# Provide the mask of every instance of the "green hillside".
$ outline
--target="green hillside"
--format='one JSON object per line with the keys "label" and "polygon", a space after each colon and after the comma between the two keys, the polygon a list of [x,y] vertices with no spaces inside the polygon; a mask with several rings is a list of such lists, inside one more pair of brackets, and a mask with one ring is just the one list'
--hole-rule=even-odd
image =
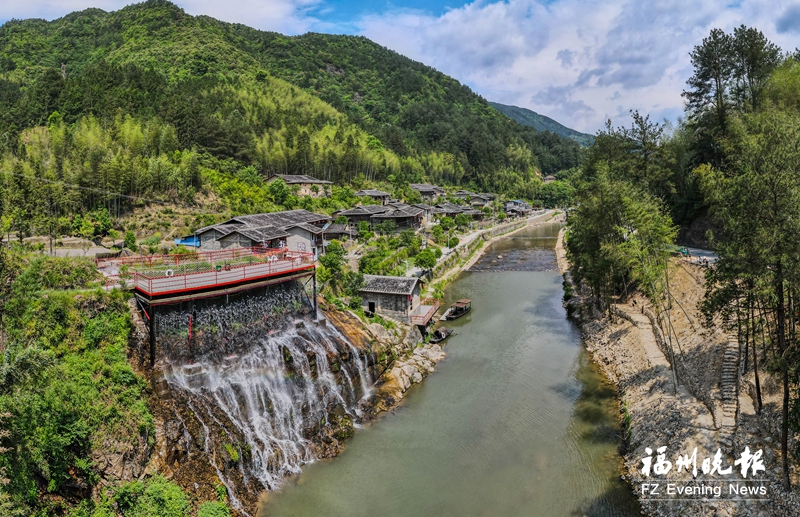
{"label": "green hillside", "polygon": [[45,125],[55,110],[70,125],[91,114],[103,122],[129,115],[145,125],[153,118],[175,130],[174,150],[192,150],[223,160],[235,160],[231,168],[253,166],[264,174],[275,172],[308,173],[345,183],[361,172],[369,179],[427,180],[532,197],[536,194],[536,173],[548,174],[576,166],[580,150],[571,141],[521,126],[496,112],[485,100],[457,81],[361,37],[308,34],[294,38],[222,22],[205,16],[192,17],[170,2],[153,0],[109,13],[93,8],[53,21],[13,20],[0,27],[0,104],[9,108],[0,111],[0,150],[20,158],[19,145],[24,130]]}
{"label": "green hillside", "polygon": [[523,125],[532,127],[538,131],[549,131],[573,140],[585,147],[591,145],[594,141],[594,137],[588,134],[579,132],[567,127],[552,119],[528,109],[494,102],[489,102],[490,105],[505,115]]}

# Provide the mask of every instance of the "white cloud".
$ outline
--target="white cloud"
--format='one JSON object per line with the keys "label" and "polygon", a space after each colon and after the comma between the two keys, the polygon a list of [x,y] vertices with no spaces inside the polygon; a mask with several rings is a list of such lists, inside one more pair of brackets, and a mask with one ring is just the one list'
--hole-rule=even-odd
{"label": "white cloud", "polygon": [[[207,15],[227,22],[240,23],[263,30],[270,30],[290,34],[297,34],[305,32],[320,21],[309,13],[324,0],[173,0],[188,13],[192,15]],[[137,0],[25,0],[19,1],[7,0],[0,2],[0,20],[32,18],[56,19],[74,11],[78,11],[93,7],[109,11],[116,11]]]}
{"label": "white cloud", "polygon": [[787,1],[743,0],[739,6],[729,6],[728,0],[671,0],[656,2],[629,0],[556,0],[545,5],[535,0],[510,0],[490,3],[478,1],[436,16],[417,11],[393,11],[363,18],[359,24],[361,34],[412,58],[426,63],[468,84],[488,99],[530,108],[580,130],[595,133],[609,117],[617,125],[628,123],[627,114],[631,108],[659,117],[675,118],[681,114],[683,102],[680,94],[692,72],[688,54],[715,26],[729,31],[741,24],[756,27],[788,51],[797,45],[792,39],[794,12]]}

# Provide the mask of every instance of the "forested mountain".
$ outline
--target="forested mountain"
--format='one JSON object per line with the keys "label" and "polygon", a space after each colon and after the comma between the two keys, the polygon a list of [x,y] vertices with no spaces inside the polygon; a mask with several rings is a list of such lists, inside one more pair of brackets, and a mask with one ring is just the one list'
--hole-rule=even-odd
{"label": "forested mountain", "polygon": [[567,127],[551,118],[540,114],[528,109],[510,105],[506,105],[495,102],[489,102],[490,105],[505,115],[523,125],[532,127],[538,131],[549,131],[577,142],[582,146],[587,146],[593,144],[594,138],[591,134],[582,133]]}
{"label": "forested mountain", "polygon": [[[0,149],[4,156],[4,168],[28,174],[47,174],[85,184],[102,182],[119,193],[157,194],[165,189],[175,192],[198,186],[188,179],[191,173],[162,173],[155,159],[168,171],[187,167],[186,156],[193,153],[231,171],[252,165],[262,173],[307,173],[345,183],[361,173],[368,179],[421,180],[463,185],[533,198],[538,190],[537,173],[548,174],[576,166],[580,150],[572,141],[518,125],[493,109],[485,100],[457,81],[361,37],[308,34],[294,38],[188,14],[170,2],[153,0],[109,13],[93,8],[54,20],[13,20],[0,27]],[[72,131],[93,125],[106,133],[107,149],[127,149],[126,153],[94,151],[74,140]],[[107,168],[117,159],[119,171],[132,170],[123,160],[140,159],[141,179],[107,173]],[[57,153],[52,130],[33,134],[30,129],[49,125],[63,125],[65,142]],[[31,160],[26,151],[30,141],[42,142],[36,153],[53,159]],[[121,129],[137,124],[135,139]],[[162,177],[183,178],[164,185]]]}

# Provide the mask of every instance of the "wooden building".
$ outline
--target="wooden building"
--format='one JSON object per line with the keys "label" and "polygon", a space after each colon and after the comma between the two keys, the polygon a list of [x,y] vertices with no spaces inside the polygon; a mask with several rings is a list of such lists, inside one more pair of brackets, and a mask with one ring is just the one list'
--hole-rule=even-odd
{"label": "wooden building", "polygon": [[434,185],[426,184],[414,184],[410,184],[410,188],[420,193],[423,201],[433,201],[439,197],[445,195],[445,190],[442,188]]}
{"label": "wooden building", "polygon": [[398,230],[407,229],[409,228],[414,229],[418,228],[422,225],[424,217],[424,209],[406,205],[402,207],[375,214],[370,219],[372,227],[385,221],[390,220],[394,222]]}
{"label": "wooden building", "polygon": [[390,210],[393,208],[382,205],[363,205],[361,206],[357,206],[350,209],[337,212],[334,213],[334,217],[344,216],[348,219],[348,223],[351,227],[356,228],[358,223],[362,221],[366,221],[371,223],[371,217],[376,214],[385,212]]}

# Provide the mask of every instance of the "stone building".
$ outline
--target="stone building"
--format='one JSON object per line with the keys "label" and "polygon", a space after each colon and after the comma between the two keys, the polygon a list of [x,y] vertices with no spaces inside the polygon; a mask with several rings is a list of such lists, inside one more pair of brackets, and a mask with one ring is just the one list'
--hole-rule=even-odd
{"label": "stone building", "polygon": [[320,180],[307,175],[275,175],[267,179],[266,183],[272,182],[278,179],[282,179],[289,187],[298,187],[297,195],[301,196],[320,197],[325,197],[330,195],[330,187],[333,183],[330,181]]}
{"label": "stone building", "polygon": [[299,251],[313,253],[317,256],[323,251],[323,229],[330,220],[328,216],[309,212],[305,210],[288,211],[240,216],[232,218],[222,223],[201,228],[195,232],[200,244],[200,250],[216,250],[234,247],[252,247],[259,246],[271,248],[283,248],[292,251]]}
{"label": "stone building", "polygon": [[409,323],[413,311],[420,306],[420,297],[421,283],[419,278],[369,275],[364,275],[366,285],[358,292],[362,297],[362,306],[365,311],[390,317],[405,323]]}
{"label": "stone building", "polygon": [[370,189],[367,189],[358,191],[353,195],[363,197],[369,197],[374,200],[379,202],[381,204],[386,204],[391,197],[389,193],[383,191]]}

